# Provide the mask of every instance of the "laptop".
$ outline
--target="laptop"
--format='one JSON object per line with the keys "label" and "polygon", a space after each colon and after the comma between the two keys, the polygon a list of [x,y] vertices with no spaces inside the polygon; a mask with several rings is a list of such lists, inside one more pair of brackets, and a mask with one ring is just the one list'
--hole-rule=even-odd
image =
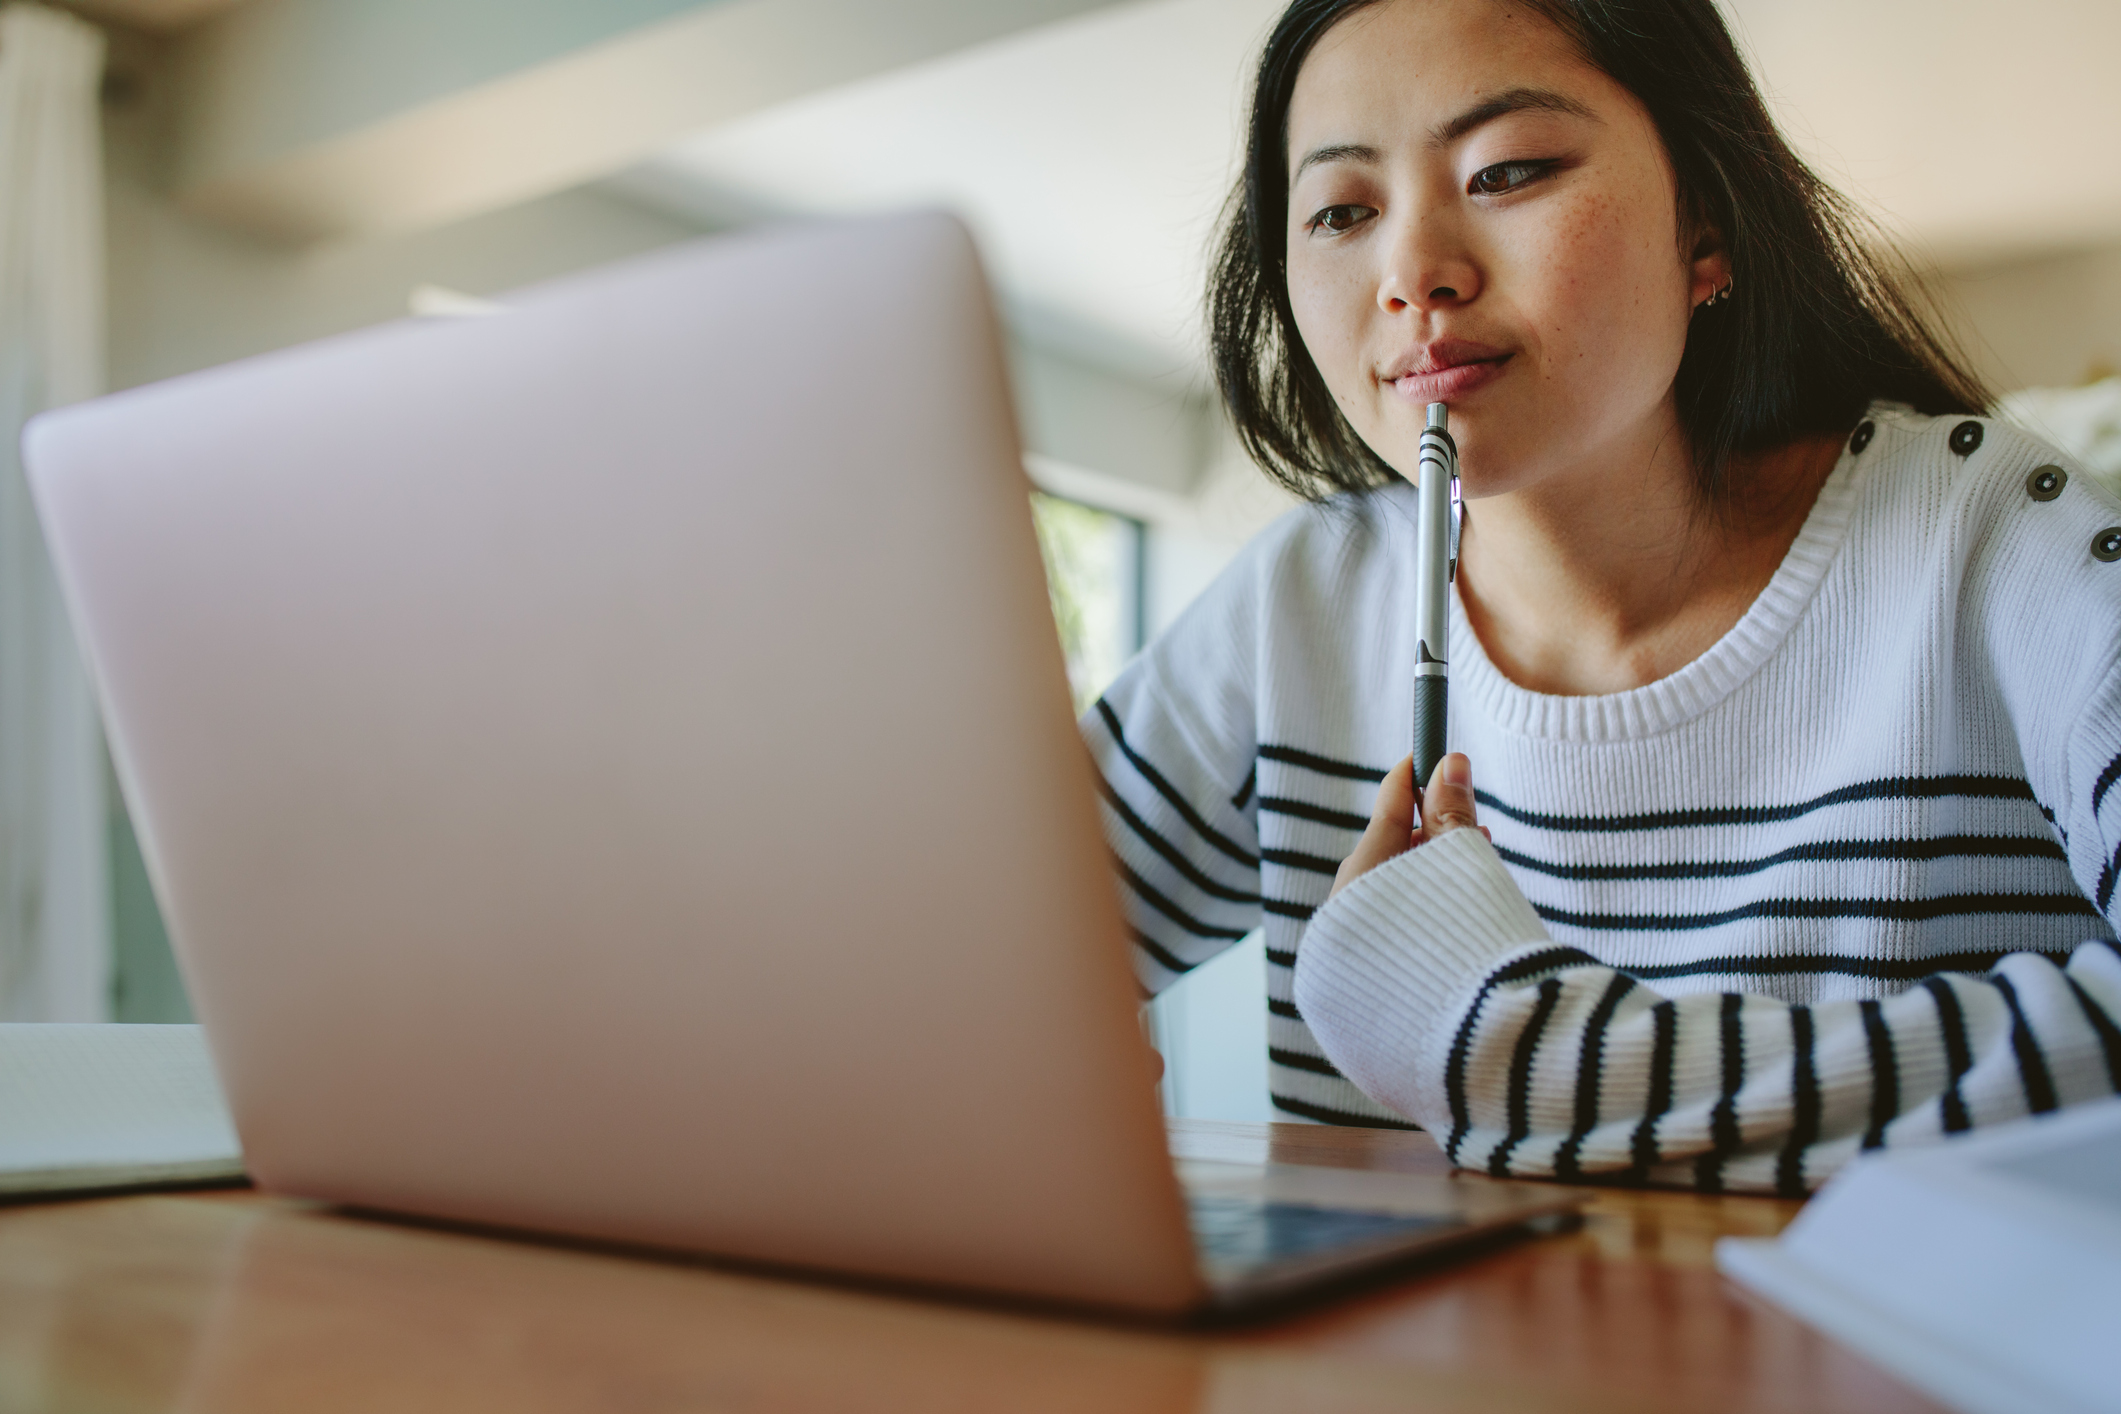
{"label": "laptop", "polygon": [[944,215],[914,215],[720,237],[528,291],[493,318],[396,323],[113,396],[39,418],[25,436],[34,497],[103,707],[114,763],[253,1178],[265,1190],[388,1212],[1163,1316],[1260,1302],[1316,1280],[1566,1213],[1578,1197],[1555,1187],[1253,1168],[1187,1165],[1193,1198],[1170,1157],[1109,862],[1052,623],[990,297],[967,232]]}

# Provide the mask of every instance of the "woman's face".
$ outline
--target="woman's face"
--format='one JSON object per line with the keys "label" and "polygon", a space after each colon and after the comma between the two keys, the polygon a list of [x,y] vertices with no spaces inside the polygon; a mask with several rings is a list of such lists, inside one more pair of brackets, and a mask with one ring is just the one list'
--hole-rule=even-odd
{"label": "woman's face", "polygon": [[1387,0],[1345,18],[1320,40],[1300,70],[1289,110],[1288,286],[1301,339],[1351,424],[1391,466],[1412,474],[1427,403],[1448,402],[1469,496],[1519,492],[1587,466],[1643,465],[1678,434],[1672,386],[1695,305],[1725,281],[1727,266],[1711,240],[1683,251],[1673,174],[1654,125],[1631,93],[1581,59],[1547,20],[1499,0]]}

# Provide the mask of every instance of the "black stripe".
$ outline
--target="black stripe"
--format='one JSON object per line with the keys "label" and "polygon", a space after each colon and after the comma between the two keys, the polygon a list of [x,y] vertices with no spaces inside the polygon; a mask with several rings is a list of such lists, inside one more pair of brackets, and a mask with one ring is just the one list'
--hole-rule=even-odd
{"label": "black stripe", "polygon": [[2011,1040],[2029,1110],[2035,1114],[2050,1113],[2059,1107],[2052,1077],[2033,1031],[2024,1013],[2014,985],[2007,976],[1997,974],[1990,979],[2011,1013],[2012,1023]]}
{"label": "black stripe", "polygon": [[1285,1001],[1269,997],[1267,1007],[1270,1014],[1298,1021],[1304,1020],[1294,1001]]}
{"label": "black stripe", "polygon": [[1636,1182],[1645,1182],[1650,1168],[1663,1160],[1656,1138],[1656,1127],[1673,1103],[1673,1076],[1676,1041],[1676,1003],[1667,999],[1653,1005],[1651,1011],[1653,1038],[1648,1094],[1643,1116],[1632,1139],[1633,1166],[1631,1172]]}
{"label": "black stripe", "polygon": [[1860,1146],[1866,1150],[1883,1147],[1886,1127],[1899,1113],[1899,1078],[1896,1051],[1890,1030],[1885,1022],[1882,1005],[1878,1000],[1866,999],[1858,1003],[1863,1021],[1872,1071],[1872,1091],[1868,1124]]}
{"label": "black stripe", "polygon": [[1128,932],[1133,942],[1152,957],[1164,969],[1175,974],[1183,975],[1199,965],[1183,961],[1144,931],[1132,925],[1128,925]]}
{"label": "black stripe", "polygon": [[1547,922],[1595,930],[1642,931],[1678,931],[1719,927],[1735,921],[1760,918],[1822,919],[1827,918],[1860,918],[1890,921],[1929,921],[1946,917],[1995,914],[2048,916],[2063,915],[2102,916],[2089,900],[2076,893],[2027,894],[1986,892],[1947,895],[1924,899],[1843,899],[1767,898],[1710,914],[1616,914],[1581,912],[1534,904],[1535,911]]}
{"label": "black stripe", "polygon": [[1337,876],[1341,861],[1291,850],[1273,849],[1262,849],[1261,856],[1263,862],[1297,870],[1322,874],[1329,876]]}
{"label": "black stripe", "polygon": [[2121,1030],[2076,980],[2065,973],[2065,979],[2069,984],[2089,1024],[2100,1042],[2108,1071],[2111,1088],[2121,1094]]}
{"label": "black stripe", "polygon": [[1644,981],[1693,976],[1775,976],[1820,974],[1847,975],[1887,981],[1918,981],[1944,972],[1983,973],[2016,951],[2056,957],[2067,956],[2071,948],[2050,949],[2018,948],[1956,952],[1909,959],[1883,959],[1821,954],[1720,956],[1685,963],[1625,966],[1628,974]]}
{"label": "black stripe", "polygon": [[1508,1130],[1490,1155],[1488,1171],[1493,1177],[1507,1177],[1510,1172],[1508,1161],[1510,1154],[1530,1133],[1530,1097],[1531,1073],[1540,1040],[1564,992],[1560,978],[1548,977],[1540,982],[1537,989],[1538,999],[1514,1047],[1508,1079],[1507,1102]]}
{"label": "black stripe", "polygon": [[1247,774],[1239,790],[1231,799],[1232,806],[1242,811],[1251,799],[1256,785],[1257,769],[1255,765]]}
{"label": "black stripe", "polygon": [[1597,1123],[1602,1079],[1603,1044],[1610,1021],[1621,1000],[1637,986],[1633,979],[1616,971],[1587,1020],[1580,1049],[1573,1128],[1556,1154],[1554,1175],[1563,1181],[1578,1182],[1582,1176],[1579,1162],[1581,1146]]}
{"label": "black stripe", "polygon": [[1271,965],[1292,969],[1295,968],[1297,955],[1295,951],[1278,949],[1268,946],[1265,950],[1266,961]]}
{"label": "black stripe", "polygon": [[1248,867],[1257,867],[1257,857],[1209,825],[1154,766],[1131,747],[1124,736],[1120,721],[1108,702],[1100,698],[1095,705],[1121,753],[1182,818],[1213,847]]}
{"label": "black stripe", "polygon": [[1804,1160],[1806,1152],[1817,1141],[1821,1122],[1821,1100],[1814,1053],[1814,1019],[1810,1007],[1796,1004],[1790,1008],[1792,1039],[1792,1129],[1777,1162],[1777,1191],[1780,1196],[1801,1198],[1806,1195]]}
{"label": "black stripe", "polygon": [[1373,783],[1382,782],[1388,771],[1342,761],[1294,748],[1266,744],[1258,749],[1258,756],[1263,759],[1300,767],[1317,773],[1340,778],[1361,780]]}
{"label": "black stripe", "polygon": [[2098,908],[2102,916],[2111,903],[2115,892],[2117,874],[2121,874],[2121,846],[2117,846],[2116,854],[2103,866],[2097,887],[2096,900]]}
{"label": "black stripe", "polygon": [[1308,921],[1314,914],[1318,906],[1291,901],[1267,898],[1262,900],[1262,906],[1267,912],[1280,916],[1290,917],[1302,921]]}
{"label": "black stripe", "polygon": [[1144,880],[1115,855],[1114,862],[1121,876],[1142,900],[1193,935],[1204,938],[1231,941],[1242,939],[1250,930],[1246,928],[1233,929],[1216,927],[1193,917]]}
{"label": "black stripe", "polygon": [[1359,832],[1367,828],[1368,821],[1366,817],[1297,800],[1262,795],[1258,802],[1259,812],[1291,816]]}
{"label": "black stripe", "polygon": [[1489,994],[1497,987],[1517,982],[1561,966],[1598,964],[1588,954],[1571,947],[1552,947],[1524,956],[1489,973],[1483,980],[1453,1040],[1447,1061],[1446,1080],[1447,1099],[1453,1124],[1444,1152],[1454,1163],[1458,1161],[1458,1150],[1470,1128],[1465,1080],[1472,1035]]}
{"label": "black stripe", "polygon": [[2098,812],[2105,796],[2117,780],[2121,780],[2121,755],[2117,755],[2104,769],[2096,781],[2092,797],[2091,810],[2094,815]]}
{"label": "black stripe", "polygon": [[1363,1115],[1270,1092],[1270,1102],[1275,1108],[1307,1118],[1335,1125],[1420,1132],[1422,1126],[1404,1120]]}
{"label": "black stripe", "polygon": [[2067,829],[2061,826],[2055,812],[2036,800],[2035,805],[2044,819],[2056,832],[2066,852],[2069,836]]}
{"label": "black stripe", "polygon": [[1139,838],[1197,888],[1214,897],[1237,903],[1258,903],[1258,894],[1218,883],[1202,872],[1173,845],[1159,834],[1130,807],[1101,774],[1099,780],[1102,793],[1109,804],[1134,833]]}
{"label": "black stripe", "polygon": [[1695,1177],[1696,1186],[1706,1192],[1720,1192],[1723,1188],[1722,1170],[1725,1160],[1742,1146],[1743,1138],[1736,1114],[1736,1099],[1744,1078],[1744,1039],[1741,1019],[1743,996],[1727,993],[1720,997],[1720,1044],[1722,1068],[1722,1090],[1710,1116],[1711,1149],[1697,1158]]}
{"label": "black stripe", "polygon": [[1639,865],[1562,864],[1539,859],[1498,844],[1495,851],[1506,863],[1556,878],[1584,881],[1708,879],[1749,876],[1788,863],[1866,859],[1908,861],[1963,857],[2046,858],[2066,862],[2066,853],[2055,840],[2043,837],[1954,835],[1923,839],[1822,841],[1796,846],[1762,858],[1726,861],[1715,860],[1671,862]]}
{"label": "black stripe", "polygon": [[1859,801],[1886,799],[1930,799],[1956,796],[2034,800],[2031,788],[2023,778],[1981,775],[1884,778],[1840,788],[1801,803],[1773,806],[1718,807],[1617,816],[1573,816],[1534,811],[1510,805],[1484,790],[1475,790],[1477,803],[1519,822],[1558,832],[1606,832],[1678,828],[1707,825],[1762,824],[1792,820],[1831,806]]}
{"label": "black stripe", "polygon": [[1940,1100],[1943,1130],[1948,1133],[1964,1132],[1972,1125],[1960,1089],[1961,1078],[1972,1066],[1970,1047],[1962,1006],[1946,978],[1931,978],[1924,984],[1935,1000],[1948,1068],[1948,1085]]}
{"label": "black stripe", "polygon": [[1277,1047],[1269,1046],[1268,1051],[1269,1059],[1279,1065],[1341,1079],[1346,1078],[1329,1060]]}

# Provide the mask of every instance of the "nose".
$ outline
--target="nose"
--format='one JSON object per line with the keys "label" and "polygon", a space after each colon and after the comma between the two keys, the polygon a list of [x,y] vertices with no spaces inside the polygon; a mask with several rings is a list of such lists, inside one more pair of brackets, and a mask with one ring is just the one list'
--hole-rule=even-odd
{"label": "nose", "polygon": [[1388,314],[1427,313],[1469,303],[1478,297],[1485,281],[1450,211],[1431,209],[1410,211],[1398,220],[1392,239],[1381,244],[1384,255],[1376,296],[1379,307]]}

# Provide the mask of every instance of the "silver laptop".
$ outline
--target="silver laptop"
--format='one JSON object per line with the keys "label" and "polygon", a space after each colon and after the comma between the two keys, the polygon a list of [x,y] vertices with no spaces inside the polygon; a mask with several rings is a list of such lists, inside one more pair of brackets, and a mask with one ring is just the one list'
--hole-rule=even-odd
{"label": "silver laptop", "polygon": [[921,215],[710,240],[524,293],[496,318],[395,324],[110,397],[38,420],[25,439],[34,493],[103,704],[113,753],[163,911],[256,1180],[267,1190],[389,1211],[1160,1314],[1246,1303],[1328,1275],[1548,1217],[1574,1201],[1553,1187],[1189,1165],[1193,1202],[1169,1158],[1111,875],[1047,603],[992,310],[968,235],[947,217]]}

